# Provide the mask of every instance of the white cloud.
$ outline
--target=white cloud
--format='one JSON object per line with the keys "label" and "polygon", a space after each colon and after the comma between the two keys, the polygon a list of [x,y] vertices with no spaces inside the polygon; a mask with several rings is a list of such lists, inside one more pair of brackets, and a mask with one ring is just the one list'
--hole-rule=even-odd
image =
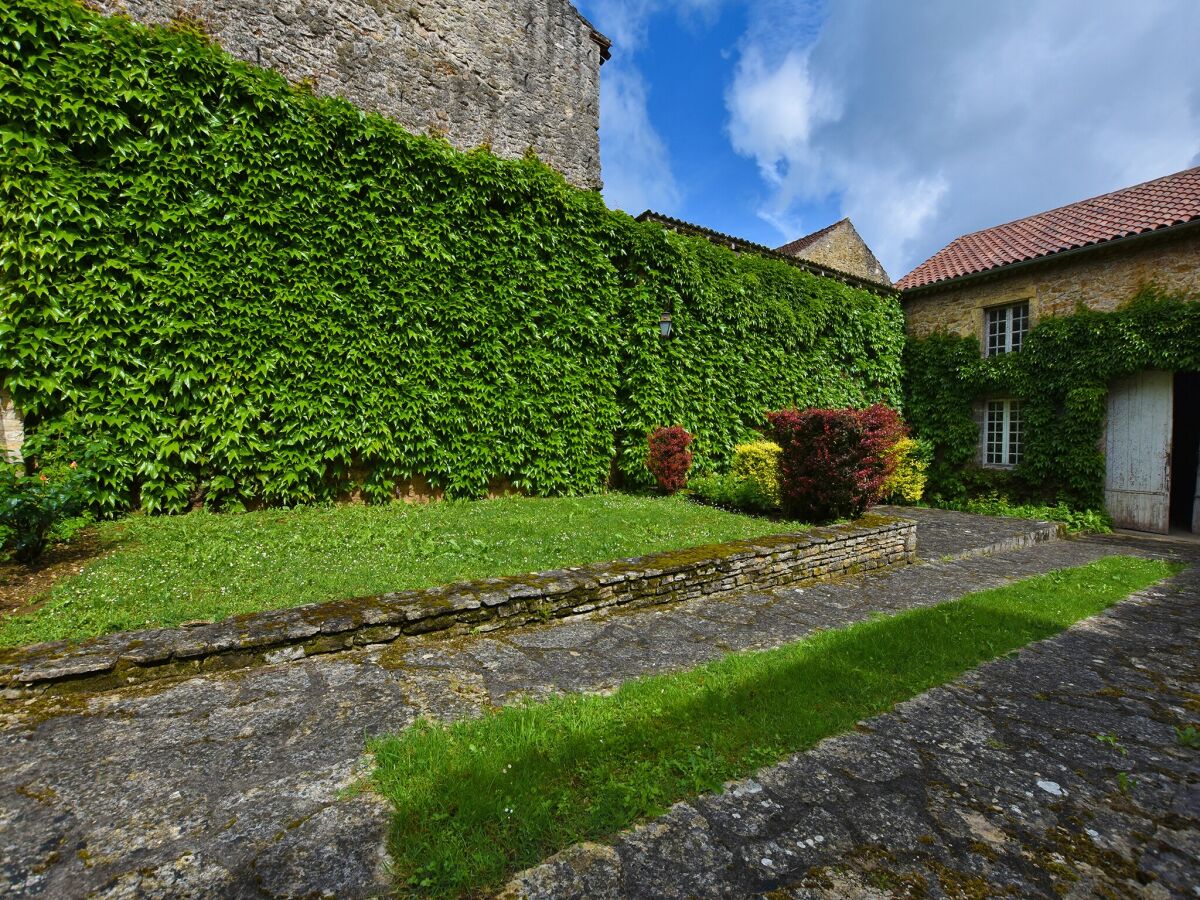
{"label": "white cloud", "polygon": [[782,240],[829,223],[802,221],[804,205],[834,200],[851,217],[894,277],[900,275],[958,235],[1184,168],[1200,155],[1200,57],[1192,46],[1200,28],[1200,5],[1191,0],[1030,0],[985,4],[946,0],[904,4],[883,0],[838,0],[819,27],[813,26],[813,9],[788,0],[757,0],[726,101],[732,147],[760,165],[768,195],[758,213],[779,227]]}
{"label": "white cloud", "polygon": [[673,174],[667,147],[650,121],[647,110],[646,86],[639,72],[631,67],[605,72],[601,87],[601,119],[603,174],[605,179],[605,198],[609,205],[636,215],[646,208],[672,209],[679,203],[680,193]]}
{"label": "white cloud", "polygon": [[711,22],[725,0],[594,0],[579,4],[589,18],[614,44],[614,52],[620,57],[634,54],[645,46],[648,35],[648,24],[652,16],[661,12],[673,12],[686,23],[704,24]]}
{"label": "white cloud", "polygon": [[756,159],[765,177],[774,184],[785,186],[793,163],[804,169],[812,153],[810,139],[814,128],[840,116],[839,101],[830,87],[818,85],[810,78],[807,52],[791,50],[774,66],[768,66],[759,46],[750,45],[741,56],[727,100],[731,113],[730,134],[735,150]]}
{"label": "white cloud", "polygon": [[899,279],[910,267],[895,268],[895,261],[904,259],[910,245],[925,232],[943,206],[949,187],[947,179],[939,174],[906,177],[901,173],[884,168],[874,173],[854,172],[846,173],[843,179],[850,183],[843,195],[843,209],[865,232],[874,236],[868,242],[893,279]]}

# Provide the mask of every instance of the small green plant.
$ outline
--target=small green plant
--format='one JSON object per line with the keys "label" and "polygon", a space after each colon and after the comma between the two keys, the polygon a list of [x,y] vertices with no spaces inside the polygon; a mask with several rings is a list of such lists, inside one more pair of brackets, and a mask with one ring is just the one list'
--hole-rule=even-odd
{"label": "small green plant", "polygon": [[1175,733],[1176,743],[1180,746],[1192,749],[1200,749],[1200,729],[1194,726],[1184,726],[1174,728]]}
{"label": "small green plant", "polygon": [[1112,734],[1100,734],[1095,737],[1100,742],[1106,744],[1118,752],[1123,756],[1127,756],[1127,751],[1119,742],[1118,738]]}
{"label": "small green plant", "polygon": [[1070,533],[1108,533],[1112,531],[1111,520],[1102,510],[1086,509],[1075,509],[1062,502],[1052,505],[1015,503],[1000,495],[992,494],[984,497],[959,501],[945,501],[935,504],[941,508],[950,509],[984,515],[1003,516],[1027,519],[1062,522]]}
{"label": "small green plant", "polygon": [[54,539],[68,537],[85,513],[87,493],[84,481],[75,464],[27,473],[17,466],[4,466],[0,478],[0,536],[5,550],[18,562],[28,564],[36,560]]}
{"label": "small green plant", "polygon": [[1137,784],[1137,779],[1126,772],[1118,772],[1116,778],[1119,790],[1124,794],[1130,794]]}

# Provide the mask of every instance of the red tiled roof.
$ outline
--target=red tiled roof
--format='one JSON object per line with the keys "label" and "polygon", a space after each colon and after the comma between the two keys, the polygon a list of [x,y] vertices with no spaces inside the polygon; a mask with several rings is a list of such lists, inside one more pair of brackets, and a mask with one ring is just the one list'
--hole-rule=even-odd
{"label": "red tiled roof", "polygon": [[810,246],[818,240],[832,231],[843,222],[848,221],[846,218],[817,231],[776,248],[776,252],[788,255],[793,255],[801,251]]}
{"label": "red tiled roof", "polygon": [[905,291],[1077,248],[1095,245],[1192,221],[1200,221],[1200,166],[1171,175],[960,237],[897,282],[897,288]]}

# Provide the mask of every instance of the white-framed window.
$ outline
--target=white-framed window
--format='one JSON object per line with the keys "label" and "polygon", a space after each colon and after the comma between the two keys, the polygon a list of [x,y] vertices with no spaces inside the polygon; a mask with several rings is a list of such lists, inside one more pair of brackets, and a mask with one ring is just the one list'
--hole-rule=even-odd
{"label": "white-framed window", "polygon": [[986,309],[984,313],[985,335],[985,356],[990,357],[1020,350],[1025,336],[1029,329],[1029,301],[1020,302]]}
{"label": "white-framed window", "polygon": [[986,402],[984,423],[983,464],[989,466],[1016,466],[1022,461],[1023,443],[1023,427],[1021,402],[1016,400],[994,400]]}

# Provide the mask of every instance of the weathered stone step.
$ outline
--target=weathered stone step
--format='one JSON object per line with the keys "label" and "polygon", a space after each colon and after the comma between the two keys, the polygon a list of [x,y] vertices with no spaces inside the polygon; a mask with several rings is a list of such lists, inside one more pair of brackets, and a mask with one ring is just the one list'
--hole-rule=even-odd
{"label": "weathered stone step", "polygon": [[885,515],[900,516],[917,522],[918,538],[918,554],[924,561],[962,559],[1010,552],[1065,537],[1065,527],[1057,522],[986,516],[932,508],[879,506],[872,511]]}

